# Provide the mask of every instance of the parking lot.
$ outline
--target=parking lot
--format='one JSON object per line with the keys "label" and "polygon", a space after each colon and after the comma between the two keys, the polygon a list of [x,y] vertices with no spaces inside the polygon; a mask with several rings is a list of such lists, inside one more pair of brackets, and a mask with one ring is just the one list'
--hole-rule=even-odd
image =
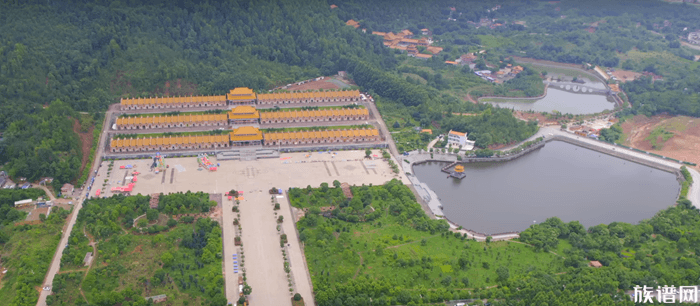
{"label": "parking lot", "polygon": [[[316,187],[325,182],[331,185],[334,179],[351,185],[382,184],[394,178],[409,182],[403,174],[394,174],[386,161],[379,159],[367,160],[364,151],[342,151],[335,153],[283,153],[280,158],[251,161],[221,161],[217,171],[199,170],[196,158],[165,158],[168,170],[157,174],[149,170],[153,159],[115,161],[111,173],[107,175],[109,160],[102,163],[90,194],[94,196],[97,189],[101,189],[101,196],[111,196],[110,188],[125,185],[124,178],[136,171],[140,172],[131,194],[169,193],[191,191],[201,191],[209,193],[225,193],[233,189],[243,192],[240,208],[247,283],[254,289],[250,297],[251,305],[291,305],[290,294],[285,273],[276,222],[268,191],[272,187],[286,190],[291,187]],[[290,243],[287,250],[291,265],[295,292],[299,292],[309,306],[313,300],[310,282],[297,236],[293,226],[291,212],[286,198],[279,200],[282,208],[277,212],[284,217],[283,227]],[[231,211],[234,202],[224,198],[223,209],[224,248],[226,295],[230,302],[238,299],[238,274],[233,274],[232,255],[241,251],[233,245],[235,233],[232,223],[235,216]],[[126,165],[131,165],[133,169],[118,169]],[[374,150],[373,155],[381,156],[380,150]],[[107,182],[106,188],[102,188],[105,178]]]}

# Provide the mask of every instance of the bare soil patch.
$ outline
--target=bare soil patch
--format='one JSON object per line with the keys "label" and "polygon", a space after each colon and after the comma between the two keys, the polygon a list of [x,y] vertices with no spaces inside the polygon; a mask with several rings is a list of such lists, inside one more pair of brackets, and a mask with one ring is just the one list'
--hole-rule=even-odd
{"label": "bare soil patch", "polygon": [[515,111],[514,116],[519,119],[527,121],[534,120],[538,121],[540,125],[557,124],[557,120],[548,118],[544,115],[540,113],[529,113],[525,112]]}
{"label": "bare soil patch", "polygon": [[138,253],[142,253],[142,245],[138,245],[130,254],[130,255],[135,253],[138,252]]}
{"label": "bare soil patch", "polygon": [[81,154],[82,152],[81,165],[79,175],[83,175],[82,174],[89,160],[89,156],[91,148],[92,148],[93,136],[94,125],[89,128],[87,132],[80,132],[81,126],[80,121],[74,118],[73,131],[80,137],[81,147]]}
{"label": "bare soil patch", "polygon": [[[647,117],[640,115],[628,120],[622,124],[623,131],[627,137],[623,143],[627,145],[642,150],[684,161],[700,164],[700,119],[691,117],[662,115]],[[660,150],[653,149],[650,141],[645,139],[657,128],[662,128],[667,131],[671,132],[675,135],[667,140]]]}
{"label": "bare soil patch", "polygon": [[640,73],[631,71],[619,70],[616,69],[615,71],[611,72],[612,76],[616,77],[620,82],[632,81],[638,78],[643,74]]}

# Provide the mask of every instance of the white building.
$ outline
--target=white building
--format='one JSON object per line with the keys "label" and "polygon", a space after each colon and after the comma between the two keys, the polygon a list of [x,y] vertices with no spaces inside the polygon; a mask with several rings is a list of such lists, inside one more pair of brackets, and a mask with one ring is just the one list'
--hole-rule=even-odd
{"label": "white building", "polygon": [[451,130],[448,134],[448,145],[450,146],[454,146],[461,147],[461,150],[464,151],[468,150],[472,150],[474,146],[474,141],[470,141],[467,137],[467,133],[462,133]]}
{"label": "white building", "polygon": [[20,207],[32,204],[33,202],[33,200],[31,199],[24,199],[26,200],[22,200],[14,202],[14,206],[16,207]]}

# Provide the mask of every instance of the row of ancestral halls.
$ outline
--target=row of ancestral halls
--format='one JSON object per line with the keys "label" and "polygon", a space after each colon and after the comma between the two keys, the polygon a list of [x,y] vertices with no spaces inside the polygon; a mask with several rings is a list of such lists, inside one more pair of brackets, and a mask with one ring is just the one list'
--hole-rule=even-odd
{"label": "row of ancestral halls", "polygon": [[208,126],[215,127],[246,124],[270,124],[293,123],[305,123],[339,121],[369,120],[369,111],[362,107],[346,108],[340,107],[324,109],[295,109],[289,110],[277,109],[261,112],[252,106],[236,106],[227,113],[215,114],[198,113],[188,114],[153,114],[125,115],[116,119],[116,129],[121,130],[135,130],[169,128],[188,127],[204,127]]}
{"label": "row of ancestral halls", "polygon": [[122,98],[120,104],[122,110],[180,109],[187,108],[214,107],[220,107],[246,105],[255,105],[264,107],[268,107],[294,105],[303,106],[311,104],[322,103],[356,102],[360,101],[360,94],[358,90],[351,90],[300,92],[256,94],[251,88],[234,88],[227,95],[211,96],[167,97],[141,98]]}
{"label": "row of ancestral halls", "polygon": [[111,140],[110,149],[112,153],[169,151],[205,149],[254,146],[288,146],[322,144],[352,144],[382,141],[377,128],[320,129],[316,130],[262,132],[257,127],[245,126],[235,129],[226,135],[203,135],[131,137]]}
{"label": "row of ancestral halls", "polygon": [[[267,147],[274,148],[294,146],[334,145],[346,147],[358,144],[382,144],[383,140],[378,129],[366,122],[371,116],[368,108],[357,103],[363,100],[358,90],[271,93],[259,94],[248,88],[235,88],[225,95],[217,96],[166,97],[148,98],[123,98],[120,103],[121,110],[127,113],[117,117],[113,123],[116,130],[140,131],[135,134],[121,135],[112,138],[109,142],[109,151],[113,153],[146,152],[215,149],[223,150],[240,147]],[[148,129],[177,129],[180,133],[165,133],[145,134]],[[191,132],[186,128],[209,127],[217,131]],[[161,113],[153,113],[160,109],[168,111]],[[189,113],[180,110],[192,109]],[[292,128],[285,124],[295,124]],[[265,129],[260,129],[265,125],[270,125]]]}

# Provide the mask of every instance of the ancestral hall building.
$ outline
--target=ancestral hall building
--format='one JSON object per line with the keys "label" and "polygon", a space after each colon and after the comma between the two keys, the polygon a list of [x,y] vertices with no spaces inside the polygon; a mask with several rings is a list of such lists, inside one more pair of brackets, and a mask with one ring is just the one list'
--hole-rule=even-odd
{"label": "ancestral hall building", "polygon": [[233,89],[224,96],[201,96],[179,97],[131,98],[122,98],[120,104],[122,110],[176,109],[206,107],[219,107],[249,105],[267,106],[266,107],[287,105],[292,106],[302,106],[306,104],[313,103],[354,102],[360,101],[360,94],[358,90],[349,90],[302,92],[257,94],[252,89],[243,87]]}
{"label": "ancestral hall building", "polygon": [[226,148],[230,146],[229,135],[201,135],[199,136],[176,136],[150,137],[127,139],[112,139],[110,143],[110,151],[114,153],[133,152],[171,151],[175,150],[208,149],[215,148]]}
{"label": "ancestral hall building", "polygon": [[116,118],[116,125],[118,130],[134,130],[145,129],[168,128],[184,127],[227,126],[229,120],[228,119],[227,114],[199,114],[195,115],[185,114],[179,115],[165,115],[161,116],[157,115]]}
{"label": "ancestral hall building", "polygon": [[369,111],[365,108],[358,108],[356,109],[332,109],[310,110],[299,110],[285,111],[283,110],[271,112],[262,112],[260,115],[260,123],[265,124],[285,123],[306,122],[344,121],[353,120],[365,120],[369,119]]}

